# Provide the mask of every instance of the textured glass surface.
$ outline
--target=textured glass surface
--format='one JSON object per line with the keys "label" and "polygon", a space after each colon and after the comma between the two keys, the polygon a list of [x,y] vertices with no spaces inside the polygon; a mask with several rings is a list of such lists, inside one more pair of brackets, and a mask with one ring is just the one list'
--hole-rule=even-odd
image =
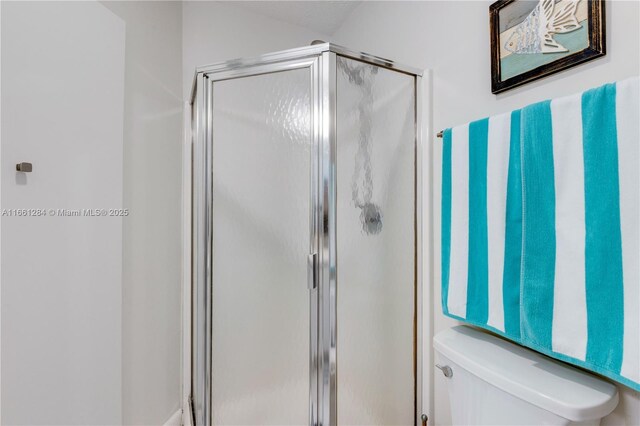
{"label": "textured glass surface", "polygon": [[216,82],[213,91],[213,298],[212,364],[213,424],[218,425],[308,424],[309,372],[309,297],[306,268],[309,243],[310,131],[310,77],[308,68]]}
{"label": "textured glass surface", "polygon": [[337,79],[337,337],[338,425],[408,425],[414,422],[414,369],[413,364],[414,342],[414,150],[415,144],[414,77],[339,57]]}

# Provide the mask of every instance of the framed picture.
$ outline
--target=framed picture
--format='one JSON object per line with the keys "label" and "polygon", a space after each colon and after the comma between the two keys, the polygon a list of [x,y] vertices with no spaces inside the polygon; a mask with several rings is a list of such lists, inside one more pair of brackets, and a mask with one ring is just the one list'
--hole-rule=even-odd
{"label": "framed picture", "polygon": [[496,94],[604,55],[606,51],[605,34],[605,17],[604,0],[500,0],[490,5],[490,18],[492,69],[492,93]]}

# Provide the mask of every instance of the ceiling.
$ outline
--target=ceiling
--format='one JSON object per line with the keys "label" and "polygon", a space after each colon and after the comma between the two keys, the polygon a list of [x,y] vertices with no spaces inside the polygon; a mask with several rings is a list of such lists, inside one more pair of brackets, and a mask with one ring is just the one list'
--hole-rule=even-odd
{"label": "ceiling", "polygon": [[333,35],[341,26],[354,9],[360,5],[363,1],[236,1],[234,5],[256,13],[313,30],[319,33],[327,35]]}

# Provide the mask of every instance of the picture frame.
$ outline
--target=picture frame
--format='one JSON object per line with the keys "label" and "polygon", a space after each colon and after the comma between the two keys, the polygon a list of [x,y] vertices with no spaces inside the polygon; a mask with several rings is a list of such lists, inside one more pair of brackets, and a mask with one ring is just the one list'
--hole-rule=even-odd
{"label": "picture frame", "polygon": [[494,95],[605,55],[606,47],[605,0],[500,0],[490,5],[491,69],[491,90]]}

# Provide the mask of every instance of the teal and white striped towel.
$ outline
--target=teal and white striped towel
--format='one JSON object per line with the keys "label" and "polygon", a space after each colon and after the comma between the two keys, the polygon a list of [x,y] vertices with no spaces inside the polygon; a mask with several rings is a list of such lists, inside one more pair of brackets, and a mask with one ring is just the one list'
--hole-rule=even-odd
{"label": "teal and white striped towel", "polygon": [[595,371],[640,391],[640,78],[633,78],[570,96],[533,104],[522,109],[445,130],[443,137],[442,198],[442,305],[445,315],[488,329],[555,358]]}

